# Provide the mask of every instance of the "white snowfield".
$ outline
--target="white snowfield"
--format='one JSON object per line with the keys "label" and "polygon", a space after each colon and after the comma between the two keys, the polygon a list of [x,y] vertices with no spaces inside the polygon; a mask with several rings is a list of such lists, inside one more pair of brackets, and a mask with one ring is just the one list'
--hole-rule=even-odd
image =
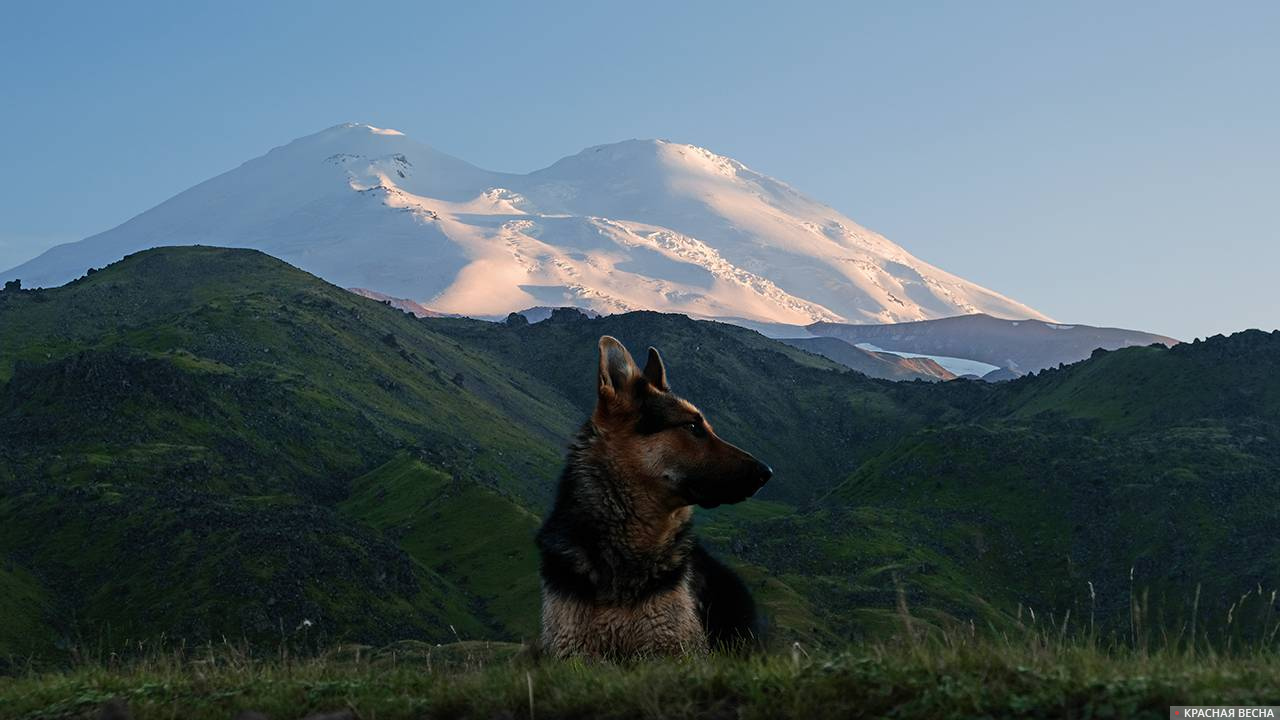
{"label": "white snowfield", "polygon": [[891,350],[886,350],[871,343],[856,343],[855,346],[869,351],[887,353],[905,358],[921,358],[930,359],[936,362],[944,368],[957,376],[974,375],[981,377],[1000,368],[995,365],[971,359]]}
{"label": "white snowfield", "polygon": [[301,138],[196,186],[104,233],[54,248],[24,264],[0,274],[2,280],[20,278],[27,287],[57,286],[138,250],[165,245],[202,244],[260,249],[336,284],[412,300],[436,312],[496,316],[533,306],[575,305],[606,313],[643,309],[771,323],[805,324],[820,320],[885,324],[982,312],[1004,318],[1049,319],[1029,307],[929,265],[882,236],[773,179],[702,148],[656,140],[634,140],[594,147],[527,175],[488,172],[417,142],[398,132],[352,122]]}

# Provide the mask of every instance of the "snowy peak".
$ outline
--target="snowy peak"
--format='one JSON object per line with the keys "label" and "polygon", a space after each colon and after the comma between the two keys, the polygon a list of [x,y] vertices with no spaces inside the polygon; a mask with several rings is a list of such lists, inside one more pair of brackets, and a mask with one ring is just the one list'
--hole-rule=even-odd
{"label": "snowy peak", "polygon": [[560,160],[536,174],[549,176],[562,175],[576,176],[606,174],[649,169],[660,173],[732,177],[746,167],[736,161],[716,154],[704,148],[657,139],[633,139],[614,143],[594,146]]}
{"label": "snowy peak", "polygon": [[740,162],[697,146],[660,140],[628,140],[611,144],[595,146],[560,160],[549,167],[531,174],[528,178],[538,184],[568,183],[589,191],[590,201],[599,201],[599,196],[608,193],[674,198],[684,195],[697,195],[732,189],[751,192],[766,202],[783,198],[803,199],[784,184],[752,171]]}
{"label": "snowy peak", "polygon": [[344,123],[278,147],[253,162],[264,161],[263,165],[300,170],[310,168],[319,156],[327,164],[340,168],[349,175],[360,178],[360,185],[378,184],[376,180],[381,175],[417,194],[455,199],[470,197],[489,186],[500,182],[502,174],[485,171],[469,163],[411,139],[399,131],[357,123]]}
{"label": "snowy peak", "polygon": [[293,140],[284,147],[330,143],[340,144],[346,147],[357,147],[358,143],[365,142],[367,147],[375,147],[375,143],[383,143],[382,147],[387,147],[386,143],[409,143],[420,148],[427,148],[427,146],[409,139],[405,134],[398,130],[378,127],[364,123],[348,122],[338,124],[316,133]]}
{"label": "snowy peak", "polygon": [[76,243],[60,246],[0,277],[23,279],[28,286],[58,285],[131,252],[159,245],[194,243],[258,248],[345,287],[359,287],[449,313],[500,315],[532,306],[574,305],[605,313],[645,309],[773,323],[874,323],[922,320],[980,311],[1007,318],[1047,318],[1030,308],[929,265],[882,236],[744,164],[701,147],[662,140],[633,140],[591,147],[527,175],[491,172],[418,142],[400,132],[362,123],[345,123],[293,141],[184,192],[116,228]]}

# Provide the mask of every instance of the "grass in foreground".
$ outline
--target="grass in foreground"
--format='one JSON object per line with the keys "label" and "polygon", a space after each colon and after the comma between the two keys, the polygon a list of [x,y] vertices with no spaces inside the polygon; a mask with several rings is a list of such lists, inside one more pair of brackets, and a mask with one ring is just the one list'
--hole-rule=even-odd
{"label": "grass in foreground", "polygon": [[317,657],[257,659],[224,649],[150,656],[142,660],[93,662],[68,670],[0,678],[0,718],[96,718],[108,701],[123,700],[133,718],[229,719],[244,711],[257,711],[271,719],[294,719],[320,712],[346,712],[353,718],[729,718],[828,717],[969,718],[980,717],[1165,718],[1172,704],[1280,704],[1280,656],[1270,652],[1231,656],[1211,654],[1107,652],[1084,645],[1054,648],[984,642],[864,646],[835,654],[794,648],[790,652],[749,658],[715,657],[618,665],[531,659],[512,644],[464,643],[447,646],[401,645],[371,653],[367,648],[344,648]]}

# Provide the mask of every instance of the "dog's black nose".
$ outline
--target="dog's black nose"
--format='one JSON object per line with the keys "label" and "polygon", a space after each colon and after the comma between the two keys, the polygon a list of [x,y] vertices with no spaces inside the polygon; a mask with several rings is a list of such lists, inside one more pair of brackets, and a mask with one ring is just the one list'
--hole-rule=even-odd
{"label": "dog's black nose", "polygon": [[758,463],[757,471],[759,484],[762,486],[772,477],[773,473],[771,467],[763,463]]}

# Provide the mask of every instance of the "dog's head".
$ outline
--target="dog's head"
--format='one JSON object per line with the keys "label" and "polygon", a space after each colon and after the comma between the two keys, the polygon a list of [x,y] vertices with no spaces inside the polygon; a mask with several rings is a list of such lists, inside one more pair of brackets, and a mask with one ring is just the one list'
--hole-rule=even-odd
{"label": "dog's head", "polygon": [[748,453],[720,439],[698,408],[671,392],[662,359],[655,348],[650,347],[644,370],[639,369],[627,349],[613,337],[603,336],[599,342],[598,401],[592,420],[599,432],[608,461],[619,471],[617,475],[643,485],[637,488],[665,506],[677,508],[695,504],[708,508],[741,501],[755,494],[770,478],[773,470]]}

